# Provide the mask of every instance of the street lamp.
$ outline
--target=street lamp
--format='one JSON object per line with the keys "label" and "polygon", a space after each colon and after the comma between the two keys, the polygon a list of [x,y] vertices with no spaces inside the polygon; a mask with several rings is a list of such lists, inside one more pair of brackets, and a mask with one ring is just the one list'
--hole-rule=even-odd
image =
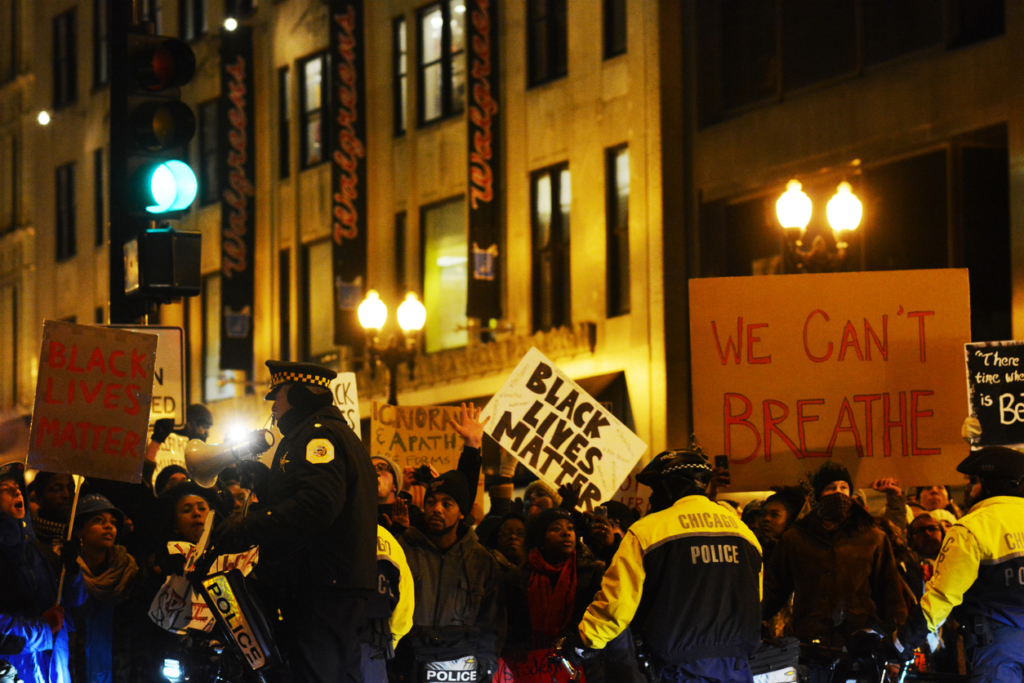
{"label": "street lamp", "polygon": [[411,380],[414,372],[418,333],[422,330],[426,319],[426,309],[413,292],[407,293],[405,301],[398,307],[397,316],[401,333],[391,335],[386,346],[380,342],[380,332],[387,319],[387,307],[376,290],[370,290],[357,311],[359,321],[367,333],[367,349],[369,356],[371,378],[375,378],[377,364],[382,362],[389,370],[389,403],[397,406],[397,379],[399,366],[404,362],[408,367]]}
{"label": "street lamp", "polygon": [[845,181],[840,183],[835,194],[827,204],[826,211],[828,222],[833,231],[836,244],[834,251],[830,248],[821,234],[816,235],[812,241],[810,251],[804,251],[802,238],[812,215],[812,201],[802,190],[801,182],[794,179],[787,182],[787,189],[776,202],[776,213],[783,230],[783,272],[835,272],[841,269],[845,260],[848,244],[845,238],[848,233],[856,230],[861,221],[863,213],[862,203],[853,193],[851,184]]}

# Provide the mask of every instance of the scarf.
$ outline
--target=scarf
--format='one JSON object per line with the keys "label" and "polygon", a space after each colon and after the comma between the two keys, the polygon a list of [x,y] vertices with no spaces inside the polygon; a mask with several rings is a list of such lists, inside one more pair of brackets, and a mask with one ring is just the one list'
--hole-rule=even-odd
{"label": "scarf", "polygon": [[851,497],[842,493],[837,492],[823,496],[818,503],[818,513],[822,520],[832,523],[839,523],[845,520],[850,512],[853,502]]}
{"label": "scarf", "polygon": [[46,519],[37,513],[32,515],[32,522],[37,538],[46,545],[53,547],[61,545],[66,540],[67,534],[67,523],[56,522]]}
{"label": "scarf", "polygon": [[576,562],[575,553],[559,565],[551,565],[546,561],[538,548],[534,548],[529,552],[527,563],[531,570],[528,585],[528,600],[532,633],[535,646],[546,647],[561,636],[573,617],[577,587]]}
{"label": "scarf", "polygon": [[123,546],[116,545],[108,552],[107,568],[98,574],[94,574],[80,556],[78,560],[88,594],[102,605],[113,605],[121,602],[128,598],[138,572],[138,567],[133,557],[127,552]]}

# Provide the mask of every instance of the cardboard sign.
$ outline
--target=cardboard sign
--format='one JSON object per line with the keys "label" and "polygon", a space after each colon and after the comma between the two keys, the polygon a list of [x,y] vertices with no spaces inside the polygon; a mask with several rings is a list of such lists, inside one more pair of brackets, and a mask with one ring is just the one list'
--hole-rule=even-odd
{"label": "cardboard sign", "polygon": [[140,483],[147,440],[147,430],[153,386],[153,373],[157,343],[157,336],[116,329],[46,320],[44,326],[29,447],[28,466],[39,470]]}
{"label": "cardboard sign", "polygon": [[587,511],[612,498],[647,449],[647,445],[540,352],[532,348],[483,410],[480,419],[491,418],[484,430],[539,477],[555,488],[568,484],[581,484],[579,506]]}
{"label": "cardboard sign", "polygon": [[724,453],[730,457],[733,490],[762,490],[773,484],[792,484],[829,458],[843,463],[861,488],[879,477],[896,477],[905,485],[936,485],[959,481],[955,467],[968,451],[958,432],[968,410],[961,383],[964,345],[971,339],[968,271],[951,269],[704,279],[690,280],[691,360],[695,433],[709,457]]}
{"label": "cardboard sign", "polygon": [[356,386],[356,373],[348,372],[339,374],[331,383],[330,388],[334,397],[334,405],[341,411],[350,427],[356,434],[360,436],[360,414]]}
{"label": "cardboard sign", "polygon": [[982,426],[982,433],[978,441],[980,446],[1019,444],[1024,443],[1024,342],[1016,341],[969,343],[965,347],[967,367],[968,393],[971,415],[977,417]]}
{"label": "cardboard sign", "polygon": [[[381,455],[392,459],[401,468],[428,465],[434,468],[439,474],[456,468],[463,448],[463,438],[450,426],[450,419],[461,423],[461,408],[449,406],[397,406],[371,401],[371,442],[369,450],[371,457]],[[483,476],[476,483],[476,504],[483,505]],[[414,503],[422,507],[422,486],[412,492]]]}
{"label": "cardboard sign", "polygon": [[181,428],[185,425],[187,401],[185,381],[184,348],[184,340],[183,329],[179,327],[151,326],[136,327],[126,326],[107,326],[148,334],[155,334],[158,338],[154,374],[153,398],[149,418],[151,427],[158,419],[173,418],[175,422],[175,428]]}

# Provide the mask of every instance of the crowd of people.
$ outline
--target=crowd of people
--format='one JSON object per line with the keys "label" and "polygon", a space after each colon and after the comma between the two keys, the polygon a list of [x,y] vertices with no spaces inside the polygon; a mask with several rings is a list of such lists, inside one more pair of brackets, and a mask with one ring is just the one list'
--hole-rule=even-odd
{"label": "crowd of people", "polygon": [[[516,459],[505,452],[488,489],[488,514],[473,505],[481,474],[484,431],[479,409],[465,405],[452,424],[465,443],[456,469],[401,468],[390,457],[371,457],[332,403],[331,371],[315,365],[270,361],[272,413],[282,437],[269,468],[252,459],[222,470],[211,488],[201,487],[177,464],[155,471],[160,445],[170,438],[206,439],[214,420],[205,406],[190,406],[184,430],[160,420],[148,447],[142,484],[76,479],[68,474],[36,472],[29,482],[20,462],[0,467],[0,681],[66,682],[253,680],[405,682],[566,680],[549,653],[580,669],[586,681],[750,681],[749,659],[763,644],[798,639],[809,680],[831,681],[839,657],[868,648],[898,662],[914,656],[921,671],[973,675],[975,680],[1020,681],[1024,654],[1024,456],[1005,447],[974,450],[959,472],[969,477],[961,507],[943,485],[905,490],[895,478],[874,481],[872,499],[884,496],[884,507],[876,512],[844,466],[827,460],[802,481],[777,482],[769,496],[740,506],[728,498],[728,470],[713,467],[697,446],[658,454],[636,478],[651,489],[649,509],[641,511],[611,500],[587,514],[577,510],[577,490],[533,481],[515,498]],[[260,549],[246,582],[271,631],[281,659],[254,673],[223,631],[171,628],[152,616],[169,583],[195,569],[185,549],[206,543],[217,556]]]}

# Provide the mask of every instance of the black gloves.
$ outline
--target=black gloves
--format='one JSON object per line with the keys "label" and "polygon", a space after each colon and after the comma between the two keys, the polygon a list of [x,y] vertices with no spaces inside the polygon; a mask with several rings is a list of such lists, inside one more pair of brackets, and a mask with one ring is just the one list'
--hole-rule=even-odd
{"label": "black gloves", "polygon": [[162,576],[183,575],[186,563],[186,556],[182,554],[170,554],[167,558],[160,561],[159,572]]}
{"label": "black gloves", "polygon": [[242,460],[235,466],[238,472],[239,478],[239,484],[242,488],[250,490],[258,490],[264,486],[270,474],[269,468],[257,460]]}
{"label": "black gloves", "polygon": [[78,558],[80,553],[81,545],[80,539],[73,537],[71,540],[67,541],[61,546],[60,553],[60,560],[69,578],[76,575],[79,570]]}
{"label": "black gloves", "polygon": [[577,484],[575,485],[564,485],[560,487],[557,492],[562,499],[559,507],[564,510],[573,511],[578,503],[581,486]]}
{"label": "black gloves", "polygon": [[241,514],[236,513],[231,515],[218,525],[212,534],[214,547],[218,550],[218,554],[240,552],[252,547],[253,543],[248,542],[245,527],[245,521]]}
{"label": "black gloves", "polygon": [[587,647],[582,641],[578,632],[574,630],[566,637],[560,640],[556,648],[556,654],[566,660],[575,667],[579,667],[585,662],[597,657],[601,650],[599,650]]}
{"label": "black gloves", "polygon": [[150,440],[163,444],[172,432],[174,428],[174,418],[164,418],[157,420],[154,424],[154,430]]}

